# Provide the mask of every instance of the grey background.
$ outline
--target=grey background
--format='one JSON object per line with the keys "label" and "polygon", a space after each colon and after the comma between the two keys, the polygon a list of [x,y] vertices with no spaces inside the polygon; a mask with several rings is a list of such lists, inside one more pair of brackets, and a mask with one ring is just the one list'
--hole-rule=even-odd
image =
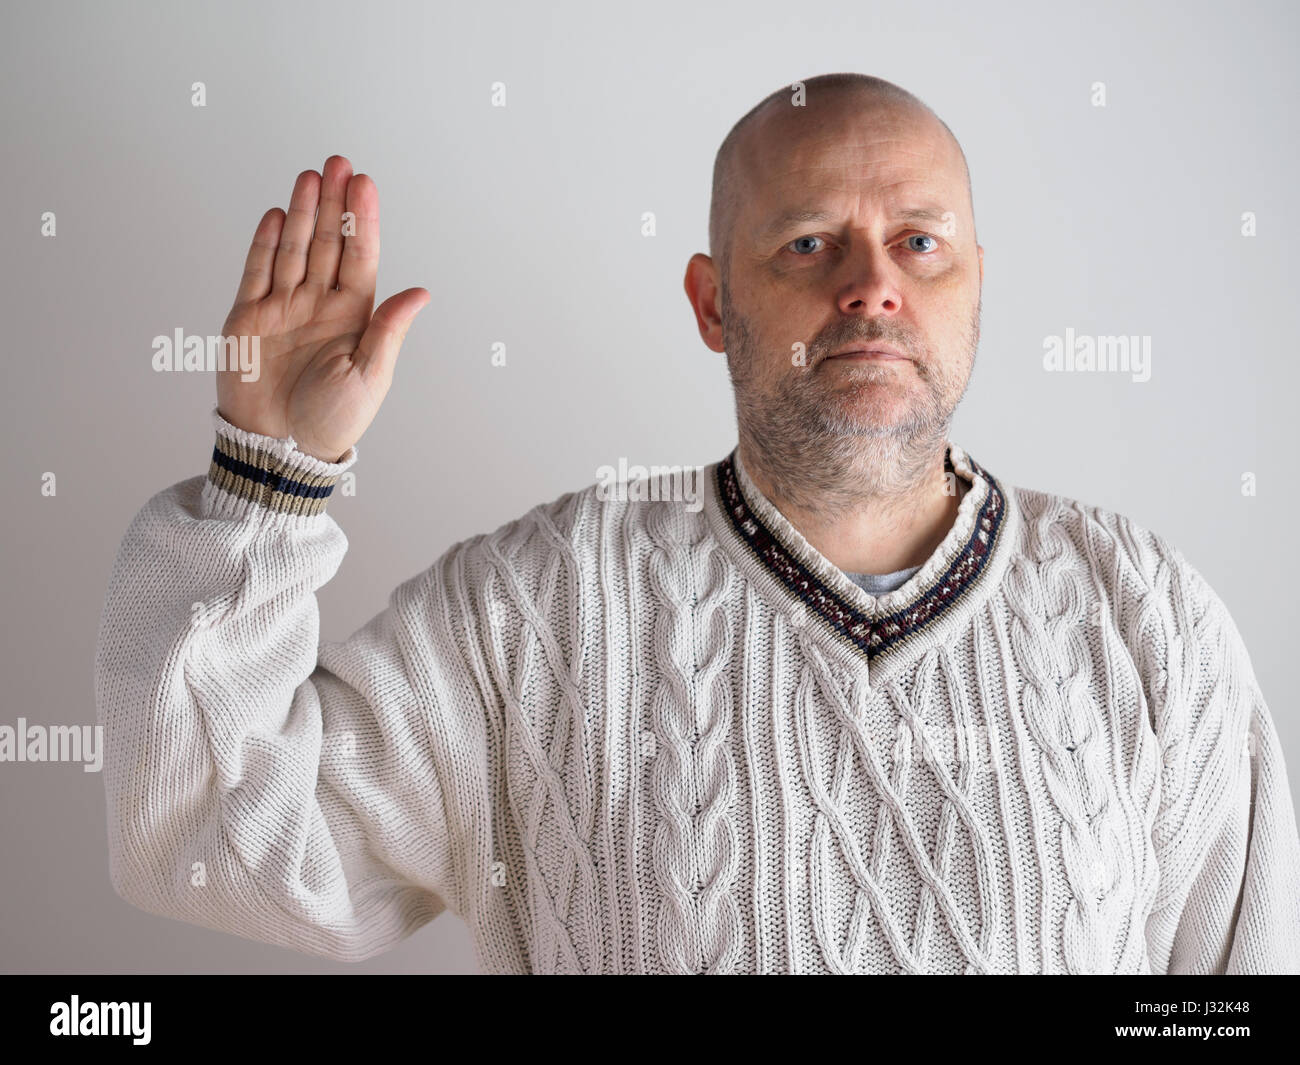
{"label": "grey background", "polygon": [[[378,298],[421,284],[435,296],[409,334],[386,405],[358,446],[357,495],[329,504],[352,545],[338,576],[320,592],[323,636],[342,640],[385,606],[392,586],[424,569],[451,544],[594,480],[602,463],[712,463],[736,442],[726,362],[701,344],[681,283],[688,255],[706,247],[712,155],[732,123],[767,92],[813,74],[850,69],[887,77],[918,94],[948,122],[968,152],[985,273],[981,350],[951,437],[1006,482],[1055,491],[1121,512],[1174,541],[1226,601],[1243,634],[1286,750],[1293,793],[1300,794],[1300,718],[1290,697],[1297,609],[1289,567],[1297,509],[1292,479],[1296,293],[1297,15],[1293,4],[925,4],[671,1],[651,5],[338,3],[5,5],[1,35],[5,206],[3,479],[4,723],[93,724],[92,654],[103,594],[119,540],[136,509],[162,487],[206,471],[212,444],[210,375],[151,371],[155,334],[220,332],[256,221],[269,206],[285,207],[296,174],[340,152],[379,184],[383,238]],[[0,969],[13,972],[475,972],[471,941],[459,919],[446,914],[387,954],[351,968],[150,916],[117,899],[108,881],[102,779],[74,764],[0,763]],[[1065,331],[1152,336],[1152,380],[1043,372],[1042,338]],[[1257,212],[1259,236],[1240,236],[1241,212]],[[507,84],[507,108],[488,106],[492,82]],[[207,83],[207,107],[191,107],[191,82]],[[1106,82],[1108,107],[1090,106],[1092,82]],[[1242,472],[1258,475],[1258,497],[1240,495]],[[45,210],[57,212],[57,237],[39,235]],[[494,341],[507,343],[507,368],[489,364]],[[57,473],[57,497],[40,495],[42,472]],[[641,236],[641,212],[656,212],[657,236]]]}

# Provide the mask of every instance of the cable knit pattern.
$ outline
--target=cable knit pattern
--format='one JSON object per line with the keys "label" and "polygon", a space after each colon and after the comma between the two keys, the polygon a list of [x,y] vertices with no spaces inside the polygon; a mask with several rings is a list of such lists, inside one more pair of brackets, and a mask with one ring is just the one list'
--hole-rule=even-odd
{"label": "cable knit pattern", "polygon": [[946,539],[901,587],[874,598],[818,553],[753,484],[736,452],[704,469],[702,509],[683,501],[609,498],[594,484],[450,547],[346,642],[320,641],[316,592],[341,565],[348,541],[325,508],[332,486],[357,457],[321,464],[285,441],[243,433],[213,413],[218,444],[208,473],[158,492],[135,516],[120,547],[101,618],[94,677],[105,764],[111,883],[124,900],[156,914],[346,962],[377,955],[449,909],[469,925],[483,971],[507,973],[1216,973],[1300,971],[1300,841],[1278,734],[1228,609],[1190,563],[1163,538],[1104,508],[1001,483],[954,444],[946,463],[968,486]]}
{"label": "cable knit pattern", "polygon": [[[533,521],[509,526],[483,539],[490,570],[481,601],[492,689],[502,694],[505,760],[512,769],[507,785],[513,824],[519,826],[524,856],[523,879],[536,932],[536,964],[552,972],[583,973],[599,968],[604,947],[592,840],[596,817],[596,785],[591,769],[597,746],[591,735],[592,724],[579,688],[587,654],[574,548],[555,522],[574,520],[566,506],[555,515],[536,510]],[[519,567],[540,556],[545,559],[538,582],[526,586],[518,579]]]}
{"label": "cable knit pattern", "polygon": [[1105,726],[1092,695],[1092,663],[1084,635],[1090,597],[1061,524],[1066,503],[1056,497],[1038,499],[1025,508],[1025,525],[1036,550],[1014,559],[1004,585],[1011,614],[1011,643],[1017,669],[1026,681],[1021,695],[1025,719],[1054,816],[1060,817],[1058,840],[1069,896],[1059,937],[1067,973],[1103,973],[1111,970],[1116,927],[1114,879],[1119,850],[1113,818],[1118,815],[1101,735]]}
{"label": "cable knit pattern", "polygon": [[658,744],[654,772],[654,800],[659,819],[654,841],[654,872],[661,899],[656,920],[656,947],[666,972],[730,973],[737,967],[742,932],[740,914],[731,890],[740,864],[735,828],[736,774],[729,733],[734,714],[728,674],[734,655],[733,627],[723,605],[730,593],[734,570],[713,538],[689,535],[681,528],[680,511],[664,507],[650,512],[647,533],[655,546],[648,559],[650,583],[655,605],[653,637],[656,660],[663,668],[651,700],[651,715]]}

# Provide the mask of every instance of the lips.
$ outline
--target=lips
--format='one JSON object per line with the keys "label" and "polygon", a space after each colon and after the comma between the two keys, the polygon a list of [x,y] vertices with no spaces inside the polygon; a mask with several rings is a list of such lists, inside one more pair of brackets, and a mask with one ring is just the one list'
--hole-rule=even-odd
{"label": "lips", "polygon": [[863,356],[871,355],[883,359],[903,359],[907,358],[899,350],[891,345],[871,342],[851,346],[834,353],[827,358],[831,359],[854,355]]}

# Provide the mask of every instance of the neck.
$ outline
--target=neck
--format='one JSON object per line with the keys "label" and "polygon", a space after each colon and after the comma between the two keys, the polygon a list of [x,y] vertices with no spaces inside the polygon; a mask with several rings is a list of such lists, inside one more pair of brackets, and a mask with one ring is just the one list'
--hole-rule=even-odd
{"label": "neck", "polygon": [[946,439],[848,438],[851,448],[819,452],[814,470],[792,449],[763,449],[753,437],[742,432],[739,449],[741,463],[754,484],[816,550],[842,571],[882,575],[922,564],[939,546],[955,522],[964,482],[945,473]]}

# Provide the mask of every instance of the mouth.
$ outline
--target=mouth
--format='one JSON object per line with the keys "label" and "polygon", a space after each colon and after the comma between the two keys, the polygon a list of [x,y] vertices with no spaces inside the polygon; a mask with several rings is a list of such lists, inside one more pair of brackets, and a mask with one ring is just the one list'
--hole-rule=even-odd
{"label": "mouth", "polygon": [[892,347],[885,345],[868,345],[864,344],[846,349],[828,356],[825,361],[907,361],[905,356]]}

